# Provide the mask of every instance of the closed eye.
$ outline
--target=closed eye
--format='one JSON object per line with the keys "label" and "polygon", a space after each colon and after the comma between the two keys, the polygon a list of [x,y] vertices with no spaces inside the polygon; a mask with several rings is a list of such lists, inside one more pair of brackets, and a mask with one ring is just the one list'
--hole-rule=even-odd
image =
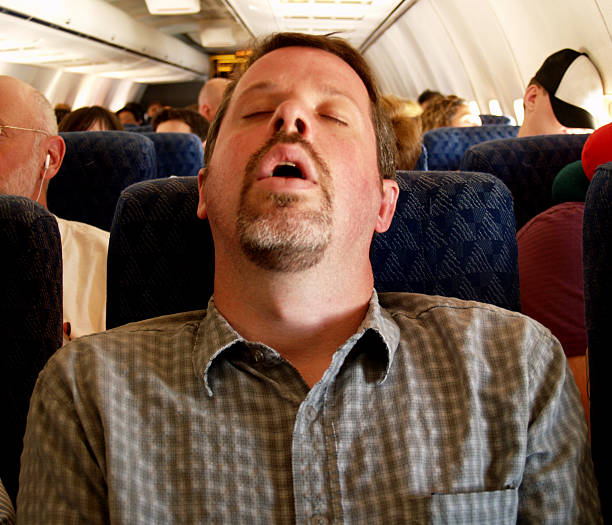
{"label": "closed eye", "polygon": [[346,126],[348,126],[348,123],[344,120],[334,115],[328,114],[320,114],[321,117],[327,120],[329,120],[339,125]]}
{"label": "closed eye", "polygon": [[257,118],[260,117],[267,116],[273,113],[273,111],[269,110],[263,110],[261,111],[257,111],[245,114],[242,118],[247,119]]}

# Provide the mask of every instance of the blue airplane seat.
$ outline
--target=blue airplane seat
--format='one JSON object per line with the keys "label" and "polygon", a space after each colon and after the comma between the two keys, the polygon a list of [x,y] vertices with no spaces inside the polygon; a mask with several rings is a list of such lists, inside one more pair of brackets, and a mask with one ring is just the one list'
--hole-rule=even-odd
{"label": "blue airplane seat", "polygon": [[433,295],[441,295],[481,301],[520,312],[518,277],[518,257],[511,196],[507,188],[492,176],[480,173],[430,172],[397,172],[400,191],[395,217],[388,231],[376,237],[372,245],[371,254],[376,289],[380,291],[409,291]]}
{"label": "blue airplane seat", "polygon": [[414,167],[414,171],[426,171],[428,168],[428,153],[426,148],[423,143],[421,146],[421,152]]}
{"label": "blue airplane seat", "polygon": [[558,172],[568,164],[580,159],[583,146],[589,134],[558,134],[502,139],[473,145],[466,151],[461,163],[461,170],[490,173],[502,180],[510,190],[513,196],[517,231],[532,218],[552,206],[552,183]]}
{"label": "blue airplane seat", "polygon": [[[511,197],[504,185],[488,174],[415,172],[399,172],[398,180],[401,190],[396,216],[389,232],[377,236],[371,248],[376,287],[380,291],[411,291],[480,300],[519,311],[517,254]],[[208,222],[197,219],[197,177],[180,177],[141,182],[126,189],[121,195],[111,230],[108,263],[107,328],[170,313],[205,308],[213,289],[214,249]]]}
{"label": "blue airplane seat", "polygon": [[512,119],[505,115],[479,114],[482,125],[512,125]]}
{"label": "blue airplane seat", "polygon": [[149,133],[154,131],[152,125],[150,124],[144,124],[140,125],[136,124],[125,124],[124,127],[125,131],[144,133]]}
{"label": "blue airplane seat", "polygon": [[108,231],[111,225],[117,201],[122,190],[135,182],[155,178],[157,173],[155,149],[152,140],[140,134],[117,131],[89,131],[85,132],[65,132],[60,134],[66,143],[66,153],[60,171],[50,180],[47,196],[49,210],[61,218],[83,222]]}
{"label": "blue airplane seat", "polygon": [[609,373],[612,365],[610,320],[609,309],[612,292],[612,162],[599,166],[589,186],[586,197],[583,221],[583,267],[585,298],[585,307],[588,348],[591,438],[592,454],[605,523],[612,521],[611,485],[608,475],[612,466],[612,452],[609,445],[608,419],[610,411],[609,406],[612,392]]}
{"label": "blue airplane seat", "polygon": [[157,177],[160,178],[172,176],[196,176],[198,172],[203,166],[204,151],[202,142],[198,136],[191,133],[152,132],[143,134],[153,141],[155,147],[157,162]]}
{"label": "blue airplane seat", "polygon": [[429,170],[455,171],[460,169],[461,160],[466,150],[472,145],[487,141],[516,136],[519,128],[515,126],[501,125],[489,125],[485,126],[459,127],[450,127],[438,128],[427,131],[423,136],[423,142],[428,154],[427,162]]}
{"label": "blue airplane seat", "polygon": [[0,260],[0,332],[3,336],[2,350],[0,354],[0,368],[2,375],[0,382],[0,398],[3,427],[2,435],[4,444],[0,456],[0,477],[12,501],[16,501],[20,460],[30,398],[38,375],[48,359],[62,345],[62,256],[60,235],[55,217],[42,206],[29,199],[10,195],[0,195],[0,245],[2,253]]}

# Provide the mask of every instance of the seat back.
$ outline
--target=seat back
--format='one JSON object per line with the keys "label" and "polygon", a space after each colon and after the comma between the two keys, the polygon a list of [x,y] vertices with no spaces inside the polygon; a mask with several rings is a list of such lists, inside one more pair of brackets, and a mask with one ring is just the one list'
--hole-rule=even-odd
{"label": "seat back", "polygon": [[136,124],[125,124],[124,127],[125,131],[143,133],[149,133],[154,131],[152,125],[150,124],[144,124],[140,125]]}
{"label": "seat back", "polygon": [[50,181],[47,195],[48,207],[51,212],[62,218],[86,223],[108,231],[111,225],[117,201],[122,189],[136,182],[156,177],[156,162],[155,149],[151,140],[141,134],[118,131],[61,132],[66,144],[66,153],[59,172]]}
{"label": "seat back", "polygon": [[48,359],[62,345],[62,262],[61,241],[56,219],[44,208],[30,199],[9,195],[0,195],[0,298],[0,332],[3,336],[0,354],[0,398],[3,427],[2,435],[4,444],[0,456],[0,476],[12,500],[16,500],[20,459],[30,398],[38,374]]}
{"label": "seat back", "polygon": [[608,441],[610,434],[608,429],[609,407],[612,392],[608,373],[612,364],[610,318],[608,309],[612,295],[612,162],[599,166],[590,184],[586,197],[583,221],[583,264],[585,295],[585,306],[588,347],[591,436],[592,453],[605,522],[612,520],[612,504],[608,498],[611,493],[609,473],[612,466],[612,453]]}
{"label": "seat back", "polygon": [[429,170],[447,170],[452,171],[459,170],[462,158],[465,152],[470,146],[486,141],[517,136],[519,127],[504,125],[488,125],[486,126],[460,127],[448,127],[432,129],[423,135],[423,142],[428,154],[427,165]]}
{"label": "seat back", "polygon": [[483,173],[427,172],[398,172],[400,194],[394,218],[388,231],[376,237],[372,245],[371,256],[376,289],[380,291],[407,291],[475,300],[493,304],[516,311],[520,311],[516,234],[513,217],[512,198],[506,187],[493,177]]}
{"label": "seat back", "polygon": [[552,182],[559,171],[569,163],[580,159],[582,148],[589,135],[557,134],[505,139],[483,143],[472,146],[466,151],[461,163],[461,170],[490,173],[501,179],[511,191],[513,197],[517,230],[538,214],[552,206]]}
{"label": "seat back", "polygon": [[480,113],[480,117],[482,125],[512,125],[512,120],[510,117],[503,115],[481,114]]}
{"label": "seat back", "polygon": [[196,134],[188,133],[160,132],[161,133],[151,132],[142,134],[152,140],[155,146],[157,167],[157,177],[162,178],[172,176],[196,176],[203,165],[204,152],[202,142]]}
{"label": "seat back", "polygon": [[[396,215],[389,231],[376,237],[373,243],[371,258],[377,291],[412,291],[485,301],[515,310],[519,310],[517,255],[511,196],[506,188],[494,177],[484,174],[400,172],[397,180],[401,189]],[[208,222],[197,219],[197,182],[195,177],[153,180],[137,184],[122,192],[111,231],[108,264],[107,323],[109,328],[130,322],[176,312],[205,308],[213,289],[214,249]]]}

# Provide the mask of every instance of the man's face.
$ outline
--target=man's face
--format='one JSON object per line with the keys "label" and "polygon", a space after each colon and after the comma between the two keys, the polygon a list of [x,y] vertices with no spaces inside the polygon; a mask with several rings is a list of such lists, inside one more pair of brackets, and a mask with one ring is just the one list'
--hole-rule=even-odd
{"label": "man's face", "polygon": [[119,121],[120,121],[122,125],[131,124],[138,124],[133,113],[130,111],[124,110],[126,111],[121,111],[118,115]]}
{"label": "man's face", "polygon": [[321,50],[302,47],[289,47],[275,50],[256,61],[238,83],[222,124],[205,180],[200,189],[199,215],[209,217],[216,244],[235,241],[252,261],[264,268],[277,271],[299,271],[317,264],[336,238],[335,249],[349,251],[357,245],[368,248],[382,198],[375,137],[367,91],[358,75],[340,58]]}
{"label": "man's face", "polygon": [[[40,183],[38,176],[39,155],[34,154],[37,147],[39,137],[36,132],[3,128],[0,138],[0,193],[16,195],[32,198],[36,196],[37,187]],[[0,124],[28,128],[37,128],[37,122],[31,117],[31,102],[26,101],[22,87],[13,79],[5,77],[0,79]]]}

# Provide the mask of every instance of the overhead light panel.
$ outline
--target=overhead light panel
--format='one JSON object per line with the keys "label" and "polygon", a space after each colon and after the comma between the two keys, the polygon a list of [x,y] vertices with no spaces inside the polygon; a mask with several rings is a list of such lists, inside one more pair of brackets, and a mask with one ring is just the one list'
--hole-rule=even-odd
{"label": "overhead light panel", "polygon": [[145,0],[149,12],[153,15],[165,15],[188,14],[198,13],[200,10],[200,0]]}

